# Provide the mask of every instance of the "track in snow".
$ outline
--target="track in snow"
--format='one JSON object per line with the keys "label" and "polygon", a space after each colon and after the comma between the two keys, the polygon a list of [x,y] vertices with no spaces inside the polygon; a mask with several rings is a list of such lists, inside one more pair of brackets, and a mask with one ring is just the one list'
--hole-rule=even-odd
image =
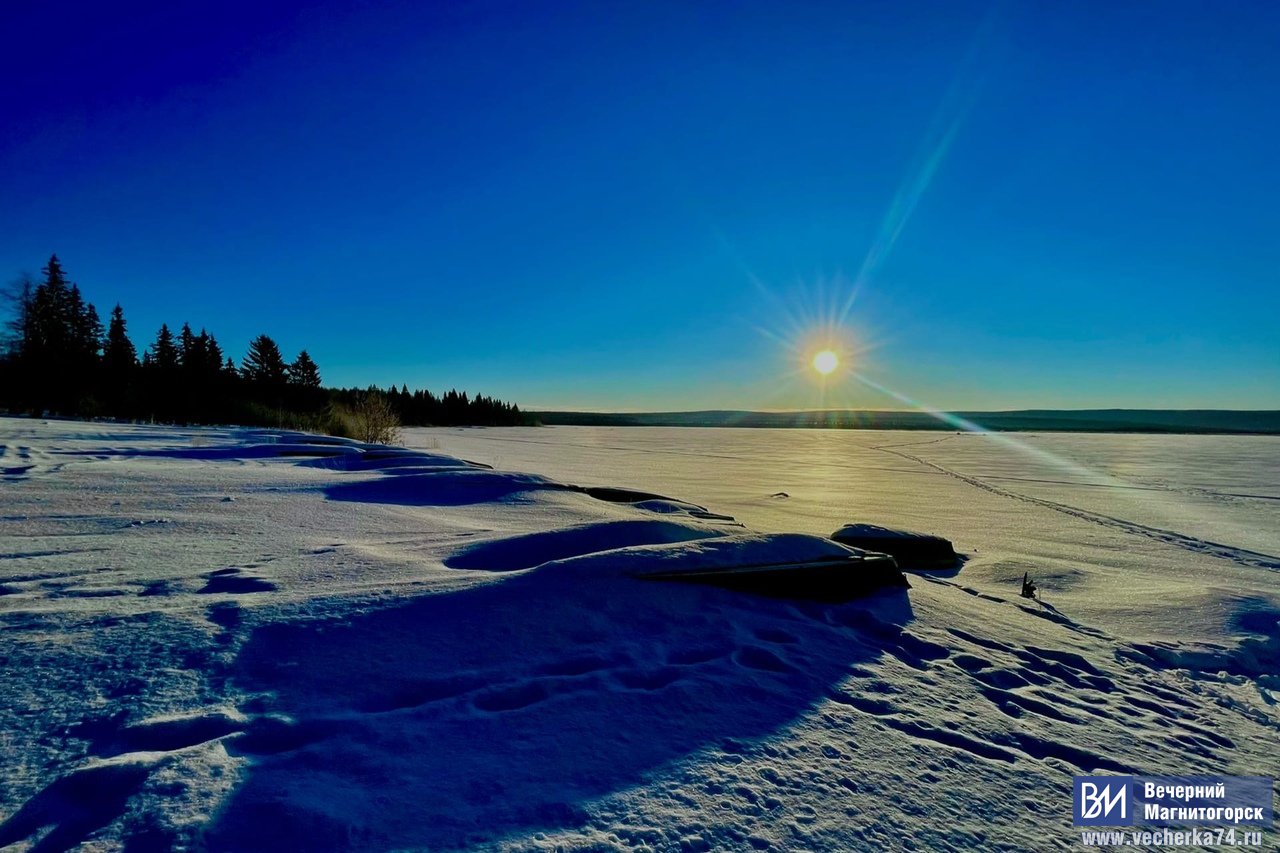
{"label": "track in snow", "polygon": [[938,439],[914,444],[884,445],[871,448],[927,467],[935,471],[996,495],[1049,509],[1085,521],[1131,534],[1141,536],[1186,550],[1232,561],[1245,566],[1276,570],[1280,570],[1280,557],[1211,541],[1164,529],[1150,526],[1057,502],[1011,491],[895,448],[934,444],[946,439]]}

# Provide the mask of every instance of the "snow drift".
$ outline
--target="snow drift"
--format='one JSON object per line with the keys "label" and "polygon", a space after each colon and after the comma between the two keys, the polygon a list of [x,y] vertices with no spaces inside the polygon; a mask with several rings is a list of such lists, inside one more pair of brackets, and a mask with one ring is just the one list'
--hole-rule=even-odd
{"label": "snow drift", "polygon": [[[705,585],[643,581],[636,574],[858,556],[819,534],[837,527],[821,508],[864,519],[864,496],[886,524],[920,527],[917,464],[900,457],[878,481],[869,464],[843,498],[810,499],[812,448],[720,456],[708,486],[639,470],[637,490],[591,481],[615,473],[591,459],[594,478],[560,470],[580,459],[553,444],[557,431],[428,433],[464,447],[388,451],[308,436],[0,419],[0,496],[0,846],[61,851],[87,841],[101,849],[316,850],[549,850],[870,849],[995,850],[1070,846],[1070,776],[1081,771],[1270,774],[1280,743],[1274,691],[1280,610],[1258,567],[988,491],[947,473],[930,482],[939,520],[975,525],[964,541],[973,558],[949,578],[929,574],[848,603],[775,599]],[[1150,612],[1127,634],[1135,608],[1115,593],[1117,576],[1157,609],[1161,591],[1188,615],[1172,636]],[[746,471],[793,471],[788,501],[771,500]],[[1008,592],[1028,564],[1051,595],[1044,606]],[[745,527],[725,516],[789,519],[801,535]],[[994,453],[982,463],[1010,477],[1029,475]],[[499,459],[482,444],[511,436]],[[907,437],[858,437],[900,447]],[[1128,552],[1105,537],[1131,536]]]}

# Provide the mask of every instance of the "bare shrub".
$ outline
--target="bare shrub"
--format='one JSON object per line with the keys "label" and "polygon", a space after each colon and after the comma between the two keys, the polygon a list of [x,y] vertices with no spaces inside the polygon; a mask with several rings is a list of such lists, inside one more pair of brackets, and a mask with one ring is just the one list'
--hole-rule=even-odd
{"label": "bare shrub", "polygon": [[366,443],[389,444],[397,444],[401,442],[401,425],[397,415],[387,398],[381,394],[370,392],[361,395],[357,400],[353,409],[349,410],[349,421],[345,425],[350,431],[351,436]]}

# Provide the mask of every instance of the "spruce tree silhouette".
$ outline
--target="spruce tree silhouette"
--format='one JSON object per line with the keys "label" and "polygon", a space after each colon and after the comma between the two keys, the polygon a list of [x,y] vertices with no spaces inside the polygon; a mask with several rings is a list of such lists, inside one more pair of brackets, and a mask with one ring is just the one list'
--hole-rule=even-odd
{"label": "spruce tree silhouette", "polygon": [[247,380],[269,388],[283,386],[287,380],[288,372],[279,348],[273,339],[262,333],[251,342],[249,351],[242,363],[241,374]]}
{"label": "spruce tree silhouette", "polygon": [[107,333],[103,357],[103,364],[108,378],[120,378],[125,376],[137,366],[137,355],[136,348],[127,335],[127,326],[121,305],[117,304],[112,311]]}
{"label": "spruce tree silhouette", "polygon": [[308,354],[306,350],[302,350],[288,369],[289,382],[293,385],[308,389],[318,389],[322,387],[322,382],[318,367]]}
{"label": "spruce tree silhouette", "polygon": [[81,406],[84,396],[91,391],[96,381],[96,371],[102,340],[102,327],[95,308],[84,301],[78,287],[69,282],[55,253],[43,269],[44,281],[35,288],[28,305],[22,357],[26,372],[26,387],[38,394],[50,409],[60,412],[72,412]]}
{"label": "spruce tree silhouette", "polygon": [[223,363],[223,353],[215,337],[202,328],[197,340],[197,345],[201,353],[202,359],[199,369],[203,376],[208,380],[216,379],[222,369]]}
{"label": "spruce tree silhouette", "polygon": [[71,355],[77,368],[83,370],[90,369],[99,356],[103,337],[103,329],[100,319],[94,306],[84,301],[78,285],[72,284],[69,291],[69,338],[72,349]]}
{"label": "spruce tree silhouette", "polygon": [[197,349],[196,338],[191,329],[189,322],[184,322],[178,340],[179,361],[184,370],[190,374],[197,372],[200,366],[201,354]]}
{"label": "spruce tree silhouette", "polygon": [[176,371],[180,364],[180,355],[173,335],[166,324],[163,323],[151,348],[151,363],[155,369],[168,373]]}
{"label": "spruce tree silhouette", "polygon": [[240,369],[205,328],[196,335],[187,321],[176,335],[163,323],[151,345],[140,353],[129,337],[123,308],[114,306],[106,332],[96,310],[71,280],[55,253],[42,269],[43,278],[19,277],[1,294],[0,307],[10,309],[0,330],[0,408],[13,411],[171,420],[184,422],[266,424],[314,429],[342,429],[342,414],[375,394],[405,425],[458,424],[515,425],[525,422],[517,407],[490,398],[451,391],[441,399],[424,389],[410,391],[405,383],[385,390],[324,388],[319,367],[305,349],[288,365],[274,340],[264,334],[254,339]]}
{"label": "spruce tree silhouette", "polygon": [[153,419],[176,420],[182,416],[184,406],[179,397],[181,386],[180,365],[180,353],[173,334],[166,324],[162,325],[144,360],[144,377],[146,406],[144,413]]}
{"label": "spruce tree silhouette", "polygon": [[102,386],[108,410],[117,415],[132,412],[134,405],[132,398],[132,386],[136,378],[138,367],[136,349],[127,334],[126,323],[121,306],[117,304],[112,311],[104,344],[102,362]]}

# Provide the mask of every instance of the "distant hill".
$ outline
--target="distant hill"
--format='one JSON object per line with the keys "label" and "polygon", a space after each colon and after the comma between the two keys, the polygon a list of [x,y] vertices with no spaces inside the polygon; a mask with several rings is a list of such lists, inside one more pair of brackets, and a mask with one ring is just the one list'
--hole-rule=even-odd
{"label": "distant hill", "polygon": [[[1280,411],[1099,409],[1093,410],[1038,410],[950,413],[989,431],[1032,431],[1249,434],[1280,434]],[[604,413],[552,411],[534,412],[530,415],[545,425],[649,426],[702,427],[884,429],[954,431],[958,427],[923,412],[858,410],[812,410],[768,412],[710,410],[686,412]]]}

